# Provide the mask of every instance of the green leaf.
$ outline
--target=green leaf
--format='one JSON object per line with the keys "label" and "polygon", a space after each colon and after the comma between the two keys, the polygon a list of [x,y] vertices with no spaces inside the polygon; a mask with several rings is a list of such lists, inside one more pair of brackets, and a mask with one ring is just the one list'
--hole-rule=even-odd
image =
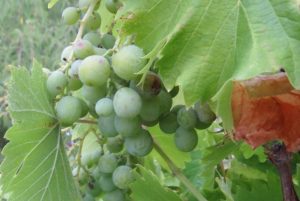
{"label": "green leaf", "polygon": [[212,146],[208,147],[204,149],[192,152],[192,161],[186,164],[184,171],[185,175],[198,187],[202,189],[212,190],[214,189],[215,175],[216,166],[225,158],[234,152],[239,148],[240,145],[241,144],[229,141],[228,142],[222,143]]}
{"label": "green leaf", "polygon": [[130,15],[128,19],[123,28],[123,32],[127,35],[136,34],[136,42],[139,46],[143,47],[145,52],[150,52],[156,45],[158,43],[174,30],[187,9],[188,8],[193,6],[193,0],[132,0],[126,0],[125,3],[124,13],[128,12]]}
{"label": "green leaf", "polygon": [[9,141],[3,151],[4,161],[1,165],[1,172],[2,174],[1,181],[3,192],[8,196],[10,201],[38,200],[61,201],[70,200],[79,201],[81,198],[72,176],[68,160],[65,151],[59,125],[55,118],[55,114],[45,86],[46,78],[43,73],[41,67],[35,63],[31,74],[24,68],[12,68],[12,79],[9,86],[8,94],[9,110],[14,122],[13,127],[7,132],[6,137]]}
{"label": "green leaf", "polygon": [[159,183],[159,179],[151,172],[141,166],[139,166],[139,174],[136,174],[136,179],[130,186],[130,187],[132,191],[131,198],[136,201],[167,201],[181,201],[181,200],[176,193],[171,191],[164,187]]}
{"label": "green leaf", "polygon": [[51,0],[48,4],[48,9],[50,9],[60,0]]}
{"label": "green leaf", "polygon": [[[210,0],[194,1],[144,0],[126,1],[126,8],[130,14],[123,31],[128,34],[136,34],[136,43],[148,52],[160,41],[166,37],[172,36],[162,51],[157,66],[164,82],[169,90],[176,84],[182,87],[187,104],[191,104],[198,100],[204,102],[215,96],[218,92],[223,95],[217,97],[218,105],[218,112],[225,121],[225,125],[229,130],[232,126],[230,104],[231,85],[228,80],[243,80],[266,72],[271,73],[276,72],[284,66],[292,83],[296,88],[300,89],[300,78],[299,74],[300,58],[300,37],[299,33],[300,27],[300,14],[297,1],[281,0],[279,4],[278,0],[230,0],[226,1]],[[226,93],[219,92],[224,89]]]}

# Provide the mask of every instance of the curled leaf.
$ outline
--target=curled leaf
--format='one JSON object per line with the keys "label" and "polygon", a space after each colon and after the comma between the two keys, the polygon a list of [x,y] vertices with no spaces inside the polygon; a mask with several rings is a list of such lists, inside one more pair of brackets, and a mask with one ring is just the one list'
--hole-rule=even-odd
{"label": "curled leaf", "polygon": [[289,81],[285,73],[278,73],[280,74],[259,76],[245,81],[235,81],[233,91],[231,104],[233,113],[235,138],[238,140],[244,140],[252,146],[256,147],[270,141],[276,140],[280,140],[284,142],[288,151],[294,152],[300,150],[300,91],[294,90]]}

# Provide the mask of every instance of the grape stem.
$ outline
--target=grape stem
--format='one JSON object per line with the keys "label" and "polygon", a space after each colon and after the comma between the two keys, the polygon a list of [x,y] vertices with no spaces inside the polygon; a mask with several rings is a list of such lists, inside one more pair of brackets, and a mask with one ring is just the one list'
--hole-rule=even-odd
{"label": "grape stem", "polygon": [[97,121],[92,120],[88,119],[81,119],[76,122],[78,123],[91,124],[97,124]]}
{"label": "grape stem", "polygon": [[265,148],[266,154],[267,154],[269,159],[272,163],[277,169],[279,173],[281,182],[281,186],[283,195],[283,200],[286,201],[299,201],[299,199],[296,193],[293,183],[292,179],[291,162],[291,154],[287,152],[286,148],[284,144],[274,143],[266,145],[265,144]]}
{"label": "grape stem", "polygon": [[195,187],[173,162],[162,149],[156,141],[154,139],[154,148],[160,155],[165,161],[172,172],[182,183],[193,195],[198,201],[207,201],[207,200]]}
{"label": "grape stem", "polygon": [[79,176],[81,167],[88,175],[89,173],[89,171],[83,166],[81,162],[82,154],[82,149],[84,140],[87,135],[88,135],[89,131],[89,130],[83,134],[85,135],[80,139],[79,144],[79,149],[77,157],[77,161],[78,167],[77,172],[76,174],[78,178]]}

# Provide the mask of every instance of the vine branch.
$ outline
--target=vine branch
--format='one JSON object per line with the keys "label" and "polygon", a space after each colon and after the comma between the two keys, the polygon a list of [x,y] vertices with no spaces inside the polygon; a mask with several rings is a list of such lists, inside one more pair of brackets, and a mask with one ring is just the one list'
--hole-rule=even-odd
{"label": "vine branch", "polygon": [[182,183],[193,195],[198,201],[207,201],[205,197],[200,193],[188,179],[180,170],[174,163],[167,155],[157,143],[154,139],[154,148],[160,155],[165,161],[172,172]]}
{"label": "vine branch", "polygon": [[266,153],[267,154],[269,159],[272,163],[277,169],[279,173],[281,182],[281,185],[283,196],[284,201],[299,201],[299,199],[294,188],[293,181],[292,182],[291,161],[291,154],[287,152],[286,147],[282,144],[275,143],[270,145],[265,145],[265,149]]}

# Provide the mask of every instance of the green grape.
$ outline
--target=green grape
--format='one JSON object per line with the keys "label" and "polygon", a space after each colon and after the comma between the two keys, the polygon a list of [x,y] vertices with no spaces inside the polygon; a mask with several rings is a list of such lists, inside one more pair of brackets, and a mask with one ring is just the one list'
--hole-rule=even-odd
{"label": "green grape", "polygon": [[118,189],[117,190],[113,190],[115,191],[105,193],[103,197],[103,201],[125,201],[125,197],[122,191]]}
{"label": "green grape", "polygon": [[114,137],[118,135],[118,133],[115,128],[114,123],[115,114],[112,114],[108,116],[100,116],[98,120],[98,124],[99,130],[100,130],[102,135],[106,137]]}
{"label": "green grape", "polygon": [[114,113],[113,105],[113,101],[109,98],[103,98],[98,101],[97,102],[95,108],[96,113],[100,116],[108,116]]}
{"label": "green grape", "polygon": [[87,192],[95,197],[99,196],[101,194],[102,190],[100,185],[98,181],[90,181],[88,185],[88,188]]}
{"label": "green grape", "polygon": [[159,126],[161,130],[165,133],[170,134],[175,133],[175,132],[179,126],[179,125],[177,121],[177,114],[174,112],[170,112],[160,118],[159,122]]}
{"label": "green grape", "polygon": [[196,126],[196,128],[201,129],[205,129],[207,128],[215,121],[216,117],[215,113],[211,110],[210,106],[206,103],[207,104],[200,104],[198,101],[194,106],[194,108],[196,112],[198,119]]}
{"label": "green grape", "polygon": [[86,193],[84,197],[83,196],[83,201],[95,201],[94,197],[90,194]]}
{"label": "green grape", "polygon": [[82,82],[77,78],[69,78],[68,81],[68,87],[71,91],[75,91],[79,89],[83,86]]}
{"label": "green grape", "polygon": [[73,45],[73,49],[74,55],[77,59],[83,59],[89,56],[94,54],[94,48],[93,46],[89,41],[81,39],[81,40],[76,41]]}
{"label": "green grape", "polygon": [[70,61],[68,60],[71,59],[71,55],[73,54],[73,48],[72,46],[69,46],[65,47],[61,54],[61,60],[63,63],[64,64]]}
{"label": "green grape", "polygon": [[195,130],[193,129],[186,129],[182,127],[179,127],[176,131],[175,136],[174,134],[174,139],[176,147],[181,151],[185,152],[189,152],[193,150],[196,146],[198,143],[198,136]]}
{"label": "green grape", "polygon": [[78,74],[79,68],[82,62],[82,60],[75,60],[71,65],[70,69],[68,71],[68,75],[72,78],[79,78]]}
{"label": "green grape", "polygon": [[101,44],[101,37],[99,33],[95,32],[89,32],[83,36],[83,39],[88,41],[92,44],[97,47]]}
{"label": "green grape", "polygon": [[156,97],[154,97],[150,99],[143,99],[142,104],[142,106],[140,114],[142,120],[146,122],[152,122],[158,120],[158,119],[160,115],[160,103],[158,98]]}
{"label": "green grape", "polygon": [[99,166],[93,166],[91,170],[91,175],[94,179],[98,180],[99,179],[104,175],[105,175],[105,174],[101,172]]}
{"label": "green grape", "polygon": [[128,81],[131,80],[135,79],[137,77],[136,73],[140,71],[145,65],[147,61],[143,58],[145,55],[142,49],[134,45],[128,45],[130,46],[125,46],[118,52],[112,56],[112,66],[114,71],[119,77]]}
{"label": "green grape", "polygon": [[76,121],[80,118],[82,112],[80,100],[74,97],[70,96],[66,96],[57,102],[55,109],[56,109],[56,111],[57,117],[62,126],[70,126]]}
{"label": "green grape", "polygon": [[140,130],[141,128],[141,121],[139,117],[128,118],[118,117],[120,116],[115,116],[114,124],[117,131],[120,134],[124,137],[128,137],[136,135]]}
{"label": "green grape", "polygon": [[86,11],[88,8],[92,0],[79,0],[78,5],[81,10]]}
{"label": "green grape", "polygon": [[142,101],[138,93],[133,90],[133,89],[125,87],[123,87],[116,92],[113,101],[114,109],[118,117],[131,118],[135,117],[140,113],[142,106]]}
{"label": "green grape", "polygon": [[184,107],[179,110],[177,114],[177,121],[180,126],[184,128],[189,129],[194,128],[197,122],[197,116],[195,110],[192,108],[187,109]]}
{"label": "green grape", "polygon": [[159,123],[159,119],[157,119],[153,121],[147,121],[143,120],[142,123],[143,125],[148,127],[152,127],[158,124]]}
{"label": "green grape", "polygon": [[95,30],[99,28],[100,28],[101,22],[101,16],[96,12],[95,12],[87,18],[86,23],[86,28],[90,30]]}
{"label": "green grape", "polygon": [[101,39],[101,43],[102,45],[105,49],[109,49],[113,48],[116,40],[114,36],[110,34],[104,34]]}
{"label": "green grape", "polygon": [[123,165],[118,167],[114,170],[112,178],[113,182],[118,188],[122,189],[126,189],[128,188],[130,183],[134,181],[134,177],[132,173],[132,169],[128,166]]}
{"label": "green grape", "polygon": [[87,166],[85,167],[90,168],[94,165],[96,165],[101,155],[101,151],[97,150],[96,151],[88,153],[83,153],[81,157],[81,159],[82,165]]}
{"label": "green grape", "polygon": [[113,173],[116,168],[117,168],[118,162],[116,156],[112,154],[106,154],[102,156],[101,156],[99,160],[98,167],[99,165],[99,170],[103,173]]}
{"label": "green grape", "polygon": [[100,188],[101,188],[103,192],[110,192],[116,189],[117,188],[113,182],[112,177],[112,175],[103,175],[102,177],[101,175],[99,182]]}
{"label": "green grape", "polygon": [[107,141],[106,145],[108,150],[112,153],[117,153],[123,150],[123,145],[124,141],[123,140],[120,136],[115,136],[117,137],[111,137],[107,139]]}
{"label": "green grape", "polygon": [[96,55],[104,56],[103,55],[108,51],[106,49],[102,48],[94,47],[95,56]]}
{"label": "green grape", "polygon": [[170,94],[163,90],[161,90],[157,97],[158,97],[160,104],[160,111],[162,115],[163,115],[169,112],[172,106],[172,98]]}
{"label": "green grape", "polygon": [[172,98],[176,97],[179,92],[179,86],[177,86],[173,87],[173,89],[168,93],[170,94]]}
{"label": "green grape", "polygon": [[107,9],[108,10],[112,13],[114,14],[117,13],[118,9],[122,6],[121,2],[118,0],[106,0],[105,3],[105,5]]}
{"label": "green grape", "polygon": [[181,108],[185,108],[185,106],[183,105],[175,105],[171,110],[171,112],[173,112],[177,114],[178,112]]}
{"label": "green grape", "polygon": [[74,7],[69,7],[65,9],[64,10],[62,14],[62,17],[65,24],[71,25],[76,23],[79,19],[80,17],[80,13],[78,9]]}
{"label": "green grape", "polygon": [[110,71],[110,66],[108,62],[103,56],[94,55],[88,57],[83,60],[80,66],[79,71],[79,77],[82,82],[86,85],[91,86],[101,86],[106,85],[106,83],[110,75],[111,69]]}
{"label": "green grape", "polygon": [[150,134],[147,130],[141,130],[139,134],[135,136],[125,138],[125,147],[129,154],[130,154],[134,156],[141,157],[148,155],[151,151],[153,147],[153,140]]}
{"label": "green grape", "polygon": [[[90,103],[94,105],[97,101],[106,96],[106,87],[92,87],[84,85],[81,90],[82,90],[82,95],[85,99],[86,100]],[[93,106],[94,108],[96,107],[94,106]]]}
{"label": "green grape", "polygon": [[67,86],[68,82],[66,75],[62,72],[57,70],[51,73],[47,80],[47,89],[50,94],[50,95],[54,97],[60,93],[62,93],[66,86]]}

